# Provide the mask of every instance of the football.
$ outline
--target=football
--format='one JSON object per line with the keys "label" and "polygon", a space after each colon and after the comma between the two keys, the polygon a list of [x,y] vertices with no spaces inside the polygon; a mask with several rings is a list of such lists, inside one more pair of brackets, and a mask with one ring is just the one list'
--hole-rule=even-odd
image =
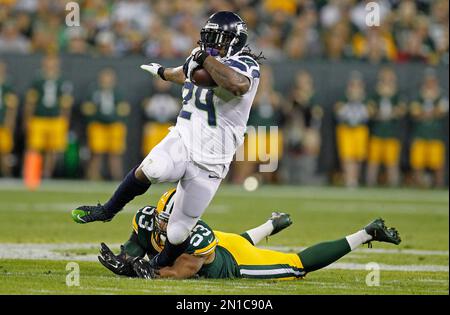
{"label": "football", "polygon": [[216,83],[208,72],[203,68],[199,68],[195,70],[194,71],[192,75],[192,81],[195,85],[203,87],[216,87],[217,85]]}

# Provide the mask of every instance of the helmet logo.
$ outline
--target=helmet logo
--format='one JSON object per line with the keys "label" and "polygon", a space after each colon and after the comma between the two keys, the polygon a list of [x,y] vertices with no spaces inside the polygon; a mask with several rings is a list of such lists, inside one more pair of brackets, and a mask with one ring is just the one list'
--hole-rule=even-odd
{"label": "helmet logo", "polygon": [[208,22],[205,26],[204,28],[207,29],[219,29],[219,25],[216,23],[214,23]]}
{"label": "helmet logo", "polygon": [[247,29],[245,24],[243,23],[238,23],[236,26],[237,34],[240,34],[241,32],[245,34],[247,34]]}

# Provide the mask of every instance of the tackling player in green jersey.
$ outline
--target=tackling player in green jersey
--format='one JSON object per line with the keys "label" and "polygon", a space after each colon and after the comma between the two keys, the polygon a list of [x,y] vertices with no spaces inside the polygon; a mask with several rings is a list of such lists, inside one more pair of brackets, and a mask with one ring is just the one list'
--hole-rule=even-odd
{"label": "tackling player in green jersey", "polygon": [[167,237],[166,230],[168,221],[173,208],[175,188],[165,193],[161,198],[156,207],[148,206],[140,209],[132,220],[133,230],[131,237],[121,248],[120,254],[116,255],[102,242],[99,259],[104,266],[116,274],[121,275],[151,279],[156,278],[169,278],[184,279],[198,276],[206,278],[226,279],[237,278],[278,279],[296,279],[304,277],[307,273],[320,269],[339,259],[361,245],[373,241],[387,242],[399,245],[401,240],[395,228],[387,228],[382,219],[377,219],[361,230],[342,239],[321,243],[307,248],[299,253],[288,253],[258,248],[254,246],[263,239],[279,232],[292,224],[289,214],[275,212],[267,222],[240,235],[212,230],[204,221],[199,220],[191,233],[190,244],[183,254],[176,259],[173,265],[157,269],[153,268],[148,261],[142,258],[146,255],[150,258],[162,251]]}

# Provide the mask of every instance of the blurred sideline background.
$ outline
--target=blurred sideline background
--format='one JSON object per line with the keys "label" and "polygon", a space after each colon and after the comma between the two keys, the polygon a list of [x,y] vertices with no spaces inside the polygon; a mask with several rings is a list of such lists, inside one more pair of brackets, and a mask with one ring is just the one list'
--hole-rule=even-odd
{"label": "blurred sideline background", "polygon": [[175,121],[181,106],[181,88],[152,78],[138,68],[140,64],[156,61],[168,67],[182,64],[198,40],[200,30],[209,15],[216,11],[229,10],[238,13],[249,26],[249,46],[264,55],[260,87],[249,120],[251,126],[278,126],[280,133],[275,137],[265,134],[258,136],[271,142],[278,142],[277,150],[268,150],[268,156],[280,159],[278,172],[262,174],[257,171],[259,155],[254,148],[247,148],[246,155],[255,157],[256,161],[234,163],[228,177],[229,182],[240,184],[251,175],[266,183],[285,184],[367,186],[379,185],[432,187],[448,185],[448,1],[375,1],[380,7],[380,27],[368,27],[365,22],[367,1],[247,0],[102,1],[90,0],[80,1],[81,27],[65,26],[66,1],[0,0],[0,176],[20,178],[42,164],[42,178],[87,178],[91,180],[120,180],[126,170],[137,164],[164,135]]}

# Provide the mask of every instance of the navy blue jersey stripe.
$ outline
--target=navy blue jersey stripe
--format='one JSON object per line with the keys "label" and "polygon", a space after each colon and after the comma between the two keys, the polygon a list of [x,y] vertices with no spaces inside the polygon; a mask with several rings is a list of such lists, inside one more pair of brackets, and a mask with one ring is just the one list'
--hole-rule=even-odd
{"label": "navy blue jersey stripe", "polygon": [[238,57],[239,60],[244,62],[244,63],[250,67],[258,67],[258,65],[252,58],[244,56],[242,56]]}
{"label": "navy blue jersey stripe", "polygon": [[244,72],[247,72],[248,70],[246,64],[240,62],[232,59],[228,60],[225,63],[232,67],[238,68],[240,70]]}
{"label": "navy blue jersey stripe", "polygon": [[181,110],[179,116],[180,117],[185,119],[190,120],[191,116],[191,113],[183,110]]}

